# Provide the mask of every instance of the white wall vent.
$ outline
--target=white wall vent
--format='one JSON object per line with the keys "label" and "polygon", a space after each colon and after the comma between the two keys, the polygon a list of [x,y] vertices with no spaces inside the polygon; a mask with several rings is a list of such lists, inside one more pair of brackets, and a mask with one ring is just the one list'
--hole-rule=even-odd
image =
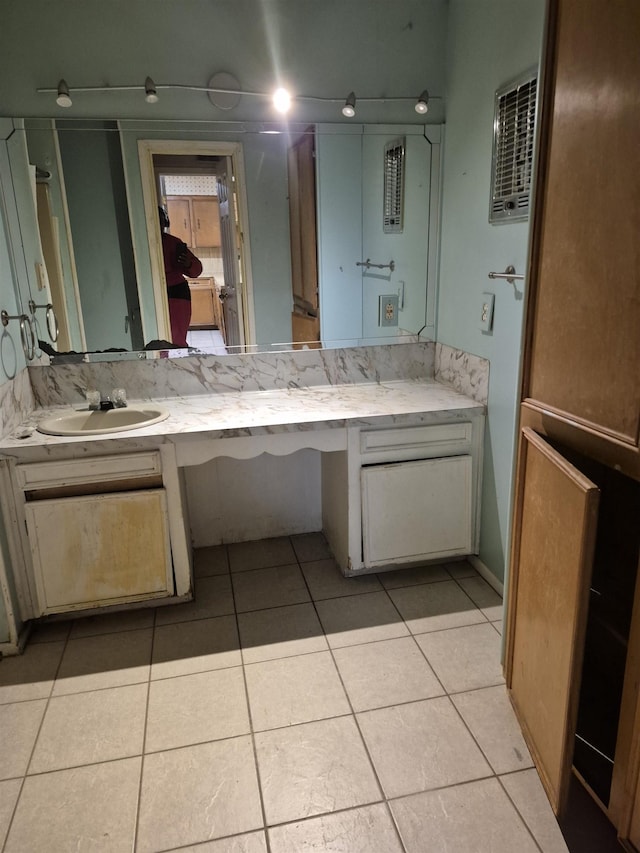
{"label": "white wall vent", "polygon": [[399,233],[403,232],[404,179],[405,137],[386,143],[384,153],[384,189],[383,212],[383,233]]}
{"label": "white wall vent", "polygon": [[491,194],[489,222],[494,224],[528,219],[533,165],[537,78],[537,71],[530,71],[521,77],[496,91],[495,104]]}

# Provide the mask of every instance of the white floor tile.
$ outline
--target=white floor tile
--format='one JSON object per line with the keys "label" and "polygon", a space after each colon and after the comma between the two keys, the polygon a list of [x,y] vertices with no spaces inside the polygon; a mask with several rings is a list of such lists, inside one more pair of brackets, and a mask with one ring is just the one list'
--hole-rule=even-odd
{"label": "white floor tile", "polygon": [[229,563],[231,572],[243,571],[295,563],[296,559],[295,553],[288,537],[275,537],[275,538],[243,543],[232,544],[228,546]]}
{"label": "white floor tile", "polygon": [[374,802],[382,798],[359,733],[352,717],[340,717],[256,734],[255,739],[267,821],[271,825]]}
{"label": "white floor tile", "polygon": [[501,647],[501,638],[488,622],[480,624],[420,635],[416,639],[441,682],[450,694],[504,683],[500,659]]}
{"label": "white floor tile", "polygon": [[500,777],[500,779],[509,796],[522,816],[544,853],[567,853],[567,847],[537,773],[534,768]]}
{"label": "white floor tile", "polygon": [[151,669],[152,680],[236,666],[242,663],[235,615],[183,622],[156,627],[154,636],[153,659]]}
{"label": "white floor tile", "polygon": [[310,589],[313,600],[319,600],[378,591],[382,591],[382,586],[376,575],[365,575],[358,577],[348,578],[343,575],[333,558],[309,562],[302,564],[302,570]]}
{"label": "white floor tile", "polygon": [[362,711],[412,701],[430,698],[444,694],[444,690],[412,637],[402,637],[368,644],[335,649],[334,656],[351,702],[355,711]]}
{"label": "white floor tile", "polygon": [[253,728],[259,731],[347,714],[351,711],[335,665],[329,651],[247,665],[245,668]]}
{"label": "white floor tile", "polygon": [[486,621],[482,613],[462,590],[454,580],[389,590],[389,595],[405,620],[410,631],[415,634],[467,625]]}
{"label": "white floor tile", "polygon": [[492,687],[457,694],[451,697],[453,702],[471,731],[496,774],[506,773],[531,767],[533,763],[523,737],[504,685]]}
{"label": "white floor tile", "polygon": [[150,853],[262,828],[262,818],[254,758],[250,736],[236,738],[145,755],[142,780],[137,850],[141,853]]}
{"label": "white floor tile", "polygon": [[14,779],[0,782],[0,847],[2,846],[6,837],[14,810],[22,784],[22,779]]}
{"label": "white floor tile", "polygon": [[269,829],[269,837],[272,853],[301,853],[301,851],[329,851],[336,853],[404,853],[386,805],[378,803],[373,805],[325,815]]}
{"label": "white floor tile", "polygon": [[22,655],[3,658],[0,668],[0,704],[43,698],[47,698],[51,693],[55,676],[61,661],[65,646],[65,642],[49,642],[28,646]]}
{"label": "white floor tile", "polygon": [[224,739],[249,733],[250,728],[244,681],[241,667],[234,667],[155,681],[150,684],[145,752],[152,752],[209,741]]}
{"label": "white floor tile", "polygon": [[242,646],[242,655],[245,664],[326,650],[327,644],[322,628],[312,604],[309,603],[239,614],[238,621]]}
{"label": "white floor tile", "polygon": [[5,853],[25,853],[29,851],[63,851],[87,850],[114,853],[130,853],[133,847],[141,758],[129,758],[123,760],[59,771],[26,778],[5,847]]}
{"label": "white floor tile", "polygon": [[144,682],[148,681],[151,658],[152,629],[145,629],[70,640],[67,644],[54,687],[52,695],[56,696]]}
{"label": "white floor tile", "polygon": [[413,796],[393,801],[390,805],[400,831],[407,853],[425,853],[425,839],[428,839],[428,850],[482,853],[539,853],[537,846],[495,778]]}
{"label": "white floor tile", "polygon": [[361,713],[358,717],[360,727],[386,796],[390,798],[430,789],[454,784],[491,775],[491,769],[447,697],[443,697]]}
{"label": "white floor tile", "polygon": [[303,603],[311,600],[302,572],[297,564],[294,564],[235,573],[232,577],[236,609],[238,613],[262,609]]}
{"label": "white floor tile", "polygon": [[8,779],[25,775],[36,739],[46,709],[46,700],[34,700],[12,704],[0,705],[0,724],[2,757],[0,761],[0,779]]}
{"label": "white floor tile", "polygon": [[330,646],[336,648],[404,636],[409,634],[407,627],[385,592],[374,592],[365,594],[318,601],[316,606]]}
{"label": "white floor tile", "polygon": [[30,774],[129,757],[141,754],[144,734],[147,688],[147,683],[129,686],[55,697],[50,700],[29,768]]}

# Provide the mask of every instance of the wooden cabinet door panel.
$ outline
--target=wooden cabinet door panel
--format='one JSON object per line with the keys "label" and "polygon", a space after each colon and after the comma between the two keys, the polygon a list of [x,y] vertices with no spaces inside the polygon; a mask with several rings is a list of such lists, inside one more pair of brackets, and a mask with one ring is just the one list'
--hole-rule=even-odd
{"label": "wooden cabinet door panel", "polygon": [[181,240],[189,246],[192,246],[191,219],[190,207],[188,199],[175,198],[167,200],[167,210],[170,222],[169,232],[174,236]]}
{"label": "wooden cabinet door panel", "polygon": [[219,212],[217,199],[213,198],[191,199],[192,211],[192,225],[194,237],[194,247],[201,248],[219,247],[221,242]]}
{"label": "wooden cabinet door panel", "polygon": [[507,682],[515,709],[543,784],[556,814],[561,814],[565,806],[572,761],[589,593],[599,500],[599,489],[530,428],[525,427],[521,433],[519,479],[521,484],[515,528],[519,535],[514,548],[509,607],[510,619],[507,650]]}
{"label": "wooden cabinet door panel", "polygon": [[619,0],[613,9],[601,0],[558,0],[557,32],[552,72],[547,77],[555,83],[555,90],[549,93],[548,145],[538,168],[543,178],[534,228],[534,310],[534,329],[530,347],[530,378],[524,395],[542,408],[553,410],[598,431],[635,446],[640,430],[640,249],[640,171],[635,166],[640,145],[640,11],[636,0]]}
{"label": "wooden cabinet door panel", "polygon": [[164,489],[151,489],[142,491],[63,498],[29,502],[24,506],[33,558],[41,613],[52,613],[167,595],[173,588],[166,499]]}

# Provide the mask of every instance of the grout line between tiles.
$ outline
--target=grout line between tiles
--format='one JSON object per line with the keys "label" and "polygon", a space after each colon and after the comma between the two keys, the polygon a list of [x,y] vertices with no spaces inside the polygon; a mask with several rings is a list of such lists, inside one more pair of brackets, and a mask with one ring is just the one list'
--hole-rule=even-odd
{"label": "grout line between tiles", "polygon": [[[382,801],[386,802],[386,795],[367,744],[361,729],[357,715],[355,711],[350,697],[334,655],[334,650],[328,640],[326,631],[323,626],[321,618],[316,606],[316,602],[312,600],[313,606],[327,642],[328,650],[348,704],[363,747],[381,795]],[[403,843],[395,821],[393,821],[395,833],[402,850],[406,853],[406,849]],[[301,573],[305,583],[310,592],[309,586],[305,575],[300,566]]]}
{"label": "grout line between tiles", "polygon": [[10,819],[7,825],[5,837],[2,846],[2,851],[5,850],[22,795],[29,768],[31,764],[49,706],[52,696],[55,684],[69,643],[70,627],[69,627],[62,651],[53,677],[51,681],[51,685],[48,696],[46,698],[46,703],[30,753],[22,779],[19,790]]}
{"label": "grout line between tiles", "polygon": [[266,853],[271,853],[270,839],[267,830],[267,823],[261,773],[257,752],[251,705],[246,674],[244,656],[244,651],[240,633],[240,627],[235,599],[235,593],[233,582],[231,582],[231,595],[234,606],[237,636],[240,653],[243,683],[244,687],[251,741],[260,805],[266,849]]}
{"label": "grout line between tiles", "polygon": [[[538,842],[538,841],[529,825],[520,811],[517,805],[502,782],[500,775],[496,776],[498,783],[512,805],[529,834],[533,840],[540,853],[546,853]],[[524,768],[522,769],[513,773],[522,772],[526,770],[536,768]],[[513,775],[511,774],[501,774],[504,775]]]}
{"label": "grout line between tiles", "polygon": [[140,821],[142,786],[143,781],[145,761],[145,754],[150,700],[151,678],[155,640],[155,633],[157,618],[157,608],[154,612],[148,674],[144,721],[143,736],[141,747],[142,751],[138,784],[138,795],[134,826],[132,851],[137,850],[138,844],[138,837]]}

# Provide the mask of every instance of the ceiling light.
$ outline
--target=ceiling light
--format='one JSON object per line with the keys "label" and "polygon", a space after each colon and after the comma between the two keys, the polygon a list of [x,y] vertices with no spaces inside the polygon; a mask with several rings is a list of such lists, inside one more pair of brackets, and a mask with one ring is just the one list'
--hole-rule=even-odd
{"label": "ceiling light", "polygon": [[356,99],[353,91],[349,93],[342,109],[342,114],[346,117],[350,118],[355,116],[356,112],[355,107]]}
{"label": "ceiling light", "polygon": [[61,107],[67,108],[72,106],[72,100],[70,96],[68,85],[64,79],[61,79],[58,84],[56,103]]}
{"label": "ceiling light", "polygon": [[145,99],[147,103],[158,103],[158,97],[155,84],[151,77],[147,76],[145,82]]}
{"label": "ceiling light", "polygon": [[273,96],[273,103],[276,110],[281,113],[286,113],[290,109],[291,103],[291,97],[288,91],[283,88],[278,88]]}
{"label": "ceiling light", "polygon": [[415,105],[415,111],[420,114],[425,114],[428,112],[429,96],[428,90],[425,89],[420,95]]}

